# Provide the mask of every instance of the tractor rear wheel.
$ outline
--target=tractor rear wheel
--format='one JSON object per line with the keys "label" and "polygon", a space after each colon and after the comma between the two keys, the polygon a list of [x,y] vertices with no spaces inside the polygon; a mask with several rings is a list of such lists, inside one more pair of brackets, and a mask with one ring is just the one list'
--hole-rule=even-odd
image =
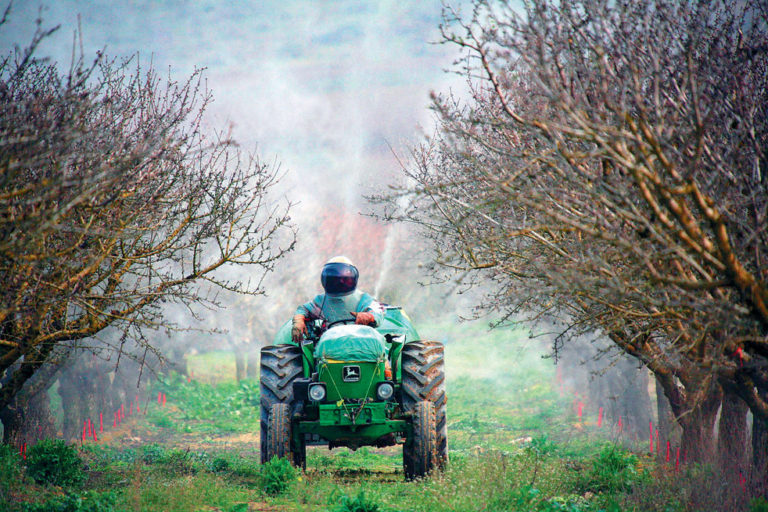
{"label": "tractor rear wheel", "polygon": [[293,345],[275,345],[261,348],[260,401],[260,421],[261,463],[265,463],[271,459],[267,449],[268,441],[267,437],[271,407],[276,404],[286,404],[289,408],[288,416],[289,420],[297,405],[293,397],[293,381],[303,374],[303,369],[301,349]]}
{"label": "tractor rear wheel", "polygon": [[436,419],[434,405],[431,401],[421,401],[415,404],[412,417],[413,435],[406,443],[403,448],[403,461],[405,476],[408,480],[425,476],[438,465],[436,448],[437,444]]}
{"label": "tractor rear wheel", "polygon": [[[268,461],[275,457],[280,458],[292,458],[291,445],[291,430],[290,407],[288,404],[278,403],[271,406],[269,417],[267,431],[266,456]],[[261,454],[264,454],[264,449]]]}
{"label": "tractor rear wheel", "polygon": [[443,469],[448,459],[447,440],[447,415],[446,410],[447,398],[445,389],[444,348],[442,343],[435,341],[415,341],[406,344],[403,348],[401,361],[402,369],[402,401],[405,411],[412,411],[418,402],[424,400],[432,402],[435,408],[437,440],[436,449],[438,465]]}

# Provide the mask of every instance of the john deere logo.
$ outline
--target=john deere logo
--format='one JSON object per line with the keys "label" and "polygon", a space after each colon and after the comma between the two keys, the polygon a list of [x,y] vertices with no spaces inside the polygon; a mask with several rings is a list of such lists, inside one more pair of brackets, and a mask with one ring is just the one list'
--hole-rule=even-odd
{"label": "john deere logo", "polygon": [[344,382],[358,382],[360,379],[360,366],[344,366],[342,370],[342,378]]}

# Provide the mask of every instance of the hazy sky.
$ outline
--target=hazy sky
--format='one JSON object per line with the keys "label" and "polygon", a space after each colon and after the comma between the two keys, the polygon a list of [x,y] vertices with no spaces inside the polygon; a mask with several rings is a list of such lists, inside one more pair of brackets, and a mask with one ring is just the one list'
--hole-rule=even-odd
{"label": "hazy sky", "polygon": [[445,91],[459,79],[443,72],[455,58],[454,48],[437,45],[441,8],[440,0],[380,1],[350,0],[185,1],[15,0],[9,24],[0,29],[0,48],[8,51],[16,44],[27,44],[35,28],[34,21],[42,11],[43,27],[62,25],[58,32],[41,47],[40,53],[67,65],[71,59],[73,35],[80,17],[86,56],[93,57],[101,47],[111,56],[126,56],[138,52],[142,61],[163,70],[170,66],[174,78],[184,78],[196,67],[204,67],[215,101],[209,112],[211,124],[222,129],[231,126],[236,139],[268,161],[277,159],[289,173],[286,184],[293,198],[308,202],[315,198],[360,209],[362,194],[375,175],[397,173],[397,164],[386,143],[402,151],[418,137],[420,125],[428,130],[431,123],[428,95],[431,89]]}

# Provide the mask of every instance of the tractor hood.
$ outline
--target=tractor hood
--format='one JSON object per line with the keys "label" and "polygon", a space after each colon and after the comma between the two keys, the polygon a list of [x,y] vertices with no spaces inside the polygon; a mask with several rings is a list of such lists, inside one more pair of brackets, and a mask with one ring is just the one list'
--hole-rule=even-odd
{"label": "tractor hood", "polygon": [[316,360],[353,361],[377,362],[385,359],[387,351],[385,337],[375,329],[365,325],[339,325],[323,333],[315,348],[314,356]]}

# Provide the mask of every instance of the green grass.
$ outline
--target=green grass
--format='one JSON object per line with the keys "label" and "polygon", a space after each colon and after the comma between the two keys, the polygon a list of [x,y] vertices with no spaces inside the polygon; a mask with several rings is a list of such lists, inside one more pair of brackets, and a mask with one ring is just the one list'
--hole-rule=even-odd
{"label": "green grass", "polygon": [[200,510],[243,511],[250,510],[400,512],[409,511],[563,511],[576,512],[626,510],[670,511],[687,510],[677,503],[678,484],[690,476],[682,472],[673,479],[659,479],[653,462],[584,431],[576,424],[569,397],[561,397],[553,385],[556,372],[550,360],[541,357],[547,349],[519,329],[506,329],[489,332],[476,324],[426,326],[421,333],[440,333],[446,346],[450,462],[445,472],[420,481],[404,482],[400,448],[346,450],[309,447],[307,471],[291,476],[280,467],[265,468],[258,463],[258,383],[224,378],[232,358],[221,352],[196,356],[189,362],[196,368],[193,382],[177,375],[166,376],[151,392],[163,391],[169,399],[165,408],[152,404],[145,414],[129,418],[130,435],[116,438],[109,444],[89,444],[79,450],[89,477],[80,490],[35,484],[23,471],[23,464],[12,450],[0,451],[0,467],[15,468],[14,479],[4,479],[4,495],[13,497],[8,507],[0,509],[23,510],[27,501],[45,509],[48,500],[65,499],[82,504],[101,499],[115,510],[133,511]]}

